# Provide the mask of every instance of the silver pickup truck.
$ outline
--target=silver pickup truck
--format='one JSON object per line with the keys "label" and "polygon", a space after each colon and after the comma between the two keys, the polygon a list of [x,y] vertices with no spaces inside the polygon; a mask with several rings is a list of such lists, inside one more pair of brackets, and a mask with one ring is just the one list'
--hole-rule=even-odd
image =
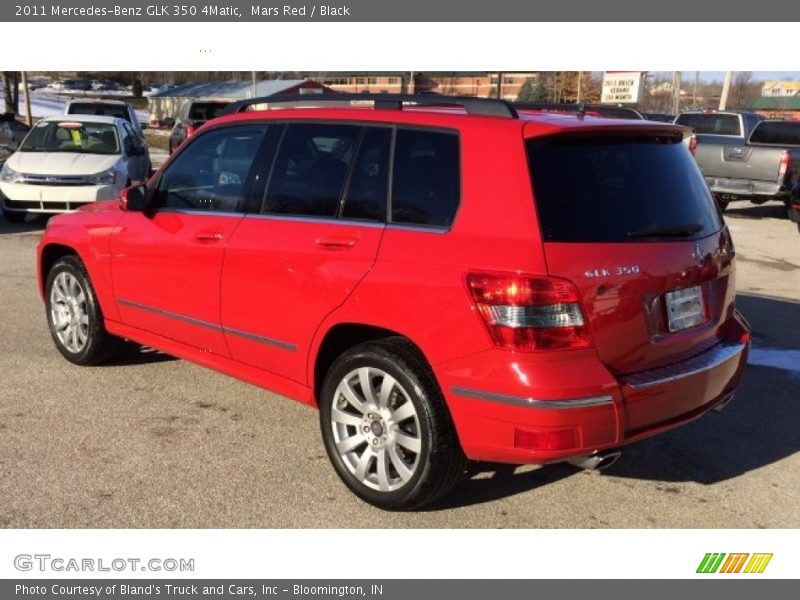
{"label": "silver pickup truck", "polygon": [[732,200],[749,200],[757,205],[772,199],[781,200],[788,205],[790,192],[796,183],[800,172],[800,122],[768,120],[754,113],[731,111],[691,111],[680,114],[674,122],[693,128],[696,139],[695,158],[720,208],[724,210]]}

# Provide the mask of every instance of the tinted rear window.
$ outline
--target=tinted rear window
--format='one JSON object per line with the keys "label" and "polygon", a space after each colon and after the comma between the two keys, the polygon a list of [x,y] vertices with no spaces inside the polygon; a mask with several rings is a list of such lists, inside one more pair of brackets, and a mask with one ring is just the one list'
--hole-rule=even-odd
{"label": "tinted rear window", "polygon": [[108,116],[124,119],[130,122],[130,116],[128,111],[124,106],[87,103],[82,103],[78,104],[72,103],[69,108],[69,114]]}
{"label": "tinted rear window", "polygon": [[697,134],[731,135],[736,136],[741,135],[740,123],[739,116],[734,114],[721,114],[711,113],[707,114],[695,113],[690,113],[686,114],[682,114],[677,118],[676,123],[690,127],[694,129]]}
{"label": "tinted rear window", "polygon": [[198,102],[192,104],[189,110],[188,119],[195,121],[208,121],[219,116],[227,104],[223,103],[208,103]]}
{"label": "tinted rear window", "polygon": [[622,242],[669,238],[688,239],[703,237],[719,230],[721,221],[704,180],[687,148],[677,139],[652,138],[556,136],[529,140],[526,145],[542,234],[545,241],[568,242]]}
{"label": "tinted rear window", "polygon": [[755,143],[794,146],[800,146],[800,121],[767,121],[758,124],[751,135],[750,142]]}

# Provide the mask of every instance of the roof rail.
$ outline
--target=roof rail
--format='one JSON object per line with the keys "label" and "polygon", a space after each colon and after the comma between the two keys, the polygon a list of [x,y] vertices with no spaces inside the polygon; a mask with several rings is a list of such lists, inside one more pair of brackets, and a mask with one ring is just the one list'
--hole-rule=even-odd
{"label": "roof rail", "polygon": [[644,116],[636,109],[619,105],[601,104],[571,103],[515,103],[514,105],[517,109],[562,112],[571,112],[578,113],[579,116],[589,113],[594,113],[600,116],[618,118],[639,119],[644,120]]}
{"label": "roof rail", "polygon": [[375,109],[402,110],[404,104],[420,106],[461,106],[470,115],[492,116],[515,119],[519,117],[513,105],[505,100],[485,98],[453,96],[434,94],[350,94],[330,93],[326,94],[280,95],[251,98],[231,103],[224,110],[222,114],[233,114],[242,112],[252,105],[265,104],[269,105],[299,103],[305,106],[326,103],[373,102]]}

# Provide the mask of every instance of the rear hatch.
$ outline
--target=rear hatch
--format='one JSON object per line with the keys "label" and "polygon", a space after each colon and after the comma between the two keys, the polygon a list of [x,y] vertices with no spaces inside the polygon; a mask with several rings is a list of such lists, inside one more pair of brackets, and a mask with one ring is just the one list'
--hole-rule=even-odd
{"label": "rear hatch", "polygon": [[718,343],[722,324],[733,314],[732,244],[703,178],[682,140],[681,129],[654,125],[616,128],[597,128],[527,139],[526,146],[549,275],[567,278],[577,286],[599,358],[618,377],[675,363],[706,351]]}
{"label": "rear hatch", "polygon": [[209,121],[221,115],[222,111],[228,104],[224,102],[215,102],[194,102],[190,107],[187,118],[189,123],[192,127],[197,128]]}

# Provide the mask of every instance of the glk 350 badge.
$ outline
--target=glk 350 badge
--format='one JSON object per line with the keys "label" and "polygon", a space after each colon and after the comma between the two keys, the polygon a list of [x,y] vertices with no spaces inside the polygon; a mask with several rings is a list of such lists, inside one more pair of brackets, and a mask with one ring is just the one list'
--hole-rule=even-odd
{"label": "glk 350 badge", "polygon": [[588,278],[598,278],[616,276],[622,276],[637,275],[642,271],[638,265],[629,265],[627,266],[618,266],[607,268],[599,268],[585,271],[584,275]]}

